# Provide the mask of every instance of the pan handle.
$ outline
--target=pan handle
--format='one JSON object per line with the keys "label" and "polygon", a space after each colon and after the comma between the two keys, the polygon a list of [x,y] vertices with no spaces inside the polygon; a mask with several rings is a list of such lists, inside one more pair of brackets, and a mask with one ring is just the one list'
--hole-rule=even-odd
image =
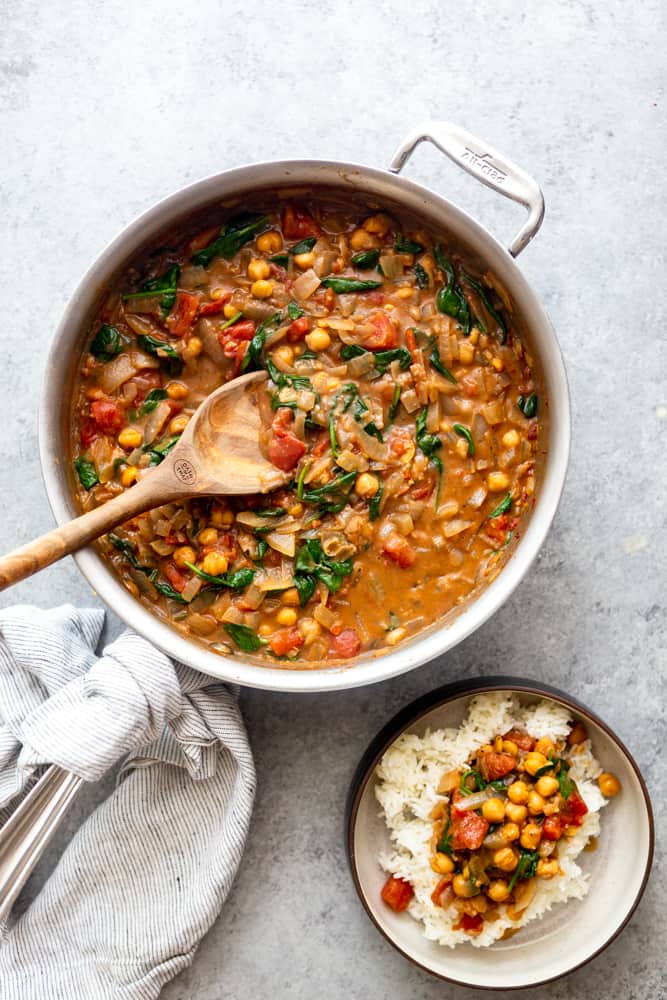
{"label": "pan handle", "polygon": [[544,198],[539,185],[525,172],[500,153],[458,126],[449,123],[431,121],[418,126],[410,132],[396,150],[389,168],[392,173],[399,173],[421,141],[429,141],[454,162],[478,180],[504,196],[525,206],[529,212],[527,219],[508,249],[512,257],[517,257],[539,230],[544,216]]}

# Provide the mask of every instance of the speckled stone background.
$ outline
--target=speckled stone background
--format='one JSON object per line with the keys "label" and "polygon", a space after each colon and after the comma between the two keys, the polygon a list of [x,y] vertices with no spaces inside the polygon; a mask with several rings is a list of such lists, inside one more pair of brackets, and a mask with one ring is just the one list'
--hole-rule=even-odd
{"label": "speckled stone background", "polygon": [[[543,554],[513,598],[492,620],[444,659],[388,683],[340,694],[295,697],[244,691],[242,699],[259,771],[259,793],[247,852],[230,898],[190,969],[163,992],[168,1000],[240,1000],[269,995],[278,999],[433,1000],[450,995],[465,1000],[483,995],[446,986],[410,966],[380,938],[360,908],[344,863],[343,806],[350,776],[368,740],[399,706],[449,679],[501,671],[543,679],[567,689],[600,712],[635,752],[653,795],[659,837],[653,881],[625,934],[591,965],[555,985],[525,993],[527,1000],[657,1000],[666,995],[664,951],[666,432],[664,26],[657,0],[550,3],[289,1],[274,5],[200,0],[0,0],[2,395],[0,545],[5,550],[53,526],[37,461],[37,404],[47,346],[62,309],[84,270],[105,244],[143,208],[191,180],[247,161],[302,156],[349,159],[383,167],[406,130],[427,117],[454,120],[512,156],[543,184],[547,220],[538,238],[521,257],[521,265],[556,324],[574,394],[573,452],[566,492]],[[408,166],[408,175],[459,202],[506,241],[515,233],[521,210],[484,189],[424,145]],[[3,602],[97,602],[70,559],[3,595]],[[88,790],[24,894],[24,907],[35,894],[67,838],[110,786]]]}

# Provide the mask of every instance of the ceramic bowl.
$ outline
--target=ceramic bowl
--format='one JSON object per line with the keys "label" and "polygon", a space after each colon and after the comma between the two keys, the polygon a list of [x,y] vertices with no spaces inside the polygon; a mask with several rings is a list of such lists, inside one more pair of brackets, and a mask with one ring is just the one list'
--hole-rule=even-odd
{"label": "ceramic bowl", "polygon": [[[645,889],[652,862],[654,839],[653,815],[646,786],[632,755],[610,728],[588,708],[555,688],[517,678],[499,677],[445,686],[413,702],[395,716],[370,744],[358,767],[349,793],[347,815],[347,850],[353,882],[365,910],[377,928],[403,956],[425,970],[451,983],[485,989],[518,989],[540,985],[560,977],[587,963],[612,942],[630,919]],[[472,695],[491,691],[510,691],[518,694],[523,704],[546,697],[568,708],[574,718],[586,724],[595,755],[605,769],[616,774],[623,789],[602,811],[600,836],[595,850],[582,852],[577,862],[590,877],[590,888],[586,898],[556,905],[542,917],[524,926],[517,935],[483,949],[466,943],[453,949],[425,939],[420,924],[406,912],[396,914],[382,901],[380,893],[387,876],[377,861],[378,854],[391,848],[389,834],[375,796],[375,768],[385,751],[404,731],[422,736],[425,730],[460,725]]]}

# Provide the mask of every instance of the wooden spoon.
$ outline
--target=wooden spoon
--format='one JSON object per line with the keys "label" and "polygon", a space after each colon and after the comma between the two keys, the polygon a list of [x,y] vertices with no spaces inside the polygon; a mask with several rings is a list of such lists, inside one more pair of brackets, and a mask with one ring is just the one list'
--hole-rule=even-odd
{"label": "wooden spoon", "polygon": [[262,453],[259,442],[261,426],[258,397],[261,383],[267,377],[265,372],[252,372],[223,385],[204,400],[191,419],[178,443],[158,466],[129,489],[113,499],[0,558],[0,591],[86,545],[118,525],[147,510],[170,502],[199,496],[267,493],[288,481],[289,475],[276,469]]}

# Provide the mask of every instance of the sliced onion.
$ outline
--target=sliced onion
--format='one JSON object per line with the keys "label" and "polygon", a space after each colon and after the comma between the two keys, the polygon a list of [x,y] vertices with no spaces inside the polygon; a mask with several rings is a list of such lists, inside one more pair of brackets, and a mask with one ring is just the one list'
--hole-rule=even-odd
{"label": "sliced onion", "polygon": [[483,847],[494,850],[507,846],[510,842],[502,832],[502,828],[501,828],[488,835],[483,842]]}
{"label": "sliced onion", "polygon": [[254,583],[262,592],[288,589],[294,585],[293,573],[285,566],[281,567],[271,568],[261,571],[255,578]]}
{"label": "sliced onion", "polygon": [[156,538],[149,543],[152,550],[160,556],[163,557],[170,555],[174,550],[176,546],[167,542],[161,538]]}
{"label": "sliced onion", "polygon": [[426,419],[426,428],[431,434],[438,433],[440,421],[440,411],[439,400],[429,403]]}
{"label": "sliced onion", "polygon": [[296,409],[294,412],[294,421],[292,427],[292,431],[300,440],[305,441],[305,430],[306,412],[301,409]]}
{"label": "sliced onion", "polygon": [[414,389],[405,390],[401,395],[400,400],[401,403],[408,413],[414,413],[420,406],[420,402]]}
{"label": "sliced onion", "polygon": [[308,299],[317,289],[321,283],[320,279],[313,269],[308,269],[299,276],[295,281],[293,287],[293,291],[297,299]]}
{"label": "sliced onion", "polygon": [[150,444],[158,437],[171,413],[171,408],[167,400],[161,400],[157,405],[154,410],[150,413],[143,430],[145,445]]}
{"label": "sliced onion", "polygon": [[346,319],[337,319],[334,317],[327,317],[319,322],[320,324],[324,324],[329,328],[336,330],[338,332],[351,332],[355,331],[356,325],[352,320]]}
{"label": "sliced onion", "polygon": [[199,577],[194,575],[186,582],[181,595],[189,604],[199,592],[204,584],[204,581]]}
{"label": "sliced onion", "polygon": [[264,601],[266,592],[259,587],[254,581],[244,593],[243,598],[244,604],[249,610],[256,611]]}
{"label": "sliced onion", "polygon": [[134,376],[138,372],[130,357],[127,353],[122,353],[104,366],[100,374],[99,380],[102,389],[107,393],[113,393],[125,382]]}
{"label": "sliced onion", "polygon": [[322,625],[327,629],[330,630],[337,618],[336,614],[329,609],[324,604],[320,604],[313,610],[313,617]]}
{"label": "sliced onion", "polygon": [[342,294],[338,296],[338,305],[340,313],[344,317],[348,317],[353,313],[356,306],[357,297],[356,294]]}
{"label": "sliced onion", "polygon": [[514,904],[512,908],[515,913],[520,913],[525,910],[532,901],[535,895],[537,887],[535,878],[519,881],[513,890],[514,900]]}
{"label": "sliced onion", "polygon": [[160,336],[160,332],[159,328],[143,316],[131,313],[125,313],[125,321],[132,331],[139,336],[144,335],[156,335]]}
{"label": "sliced onion", "polygon": [[294,557],[296,548],[296,542],[294,533],[285,533],[276,531],[272,531],[264,536],[269,545],[275,550],[288,557]]}
{"label": "sliced onion", "polygon": [[313,269],[318,277],[322,278],[329,274],[338,256],[338,252],[334,250],[326,250],[316,255]]}
{"label": "sliced onion", "polygon": [[308,412],[315,406],[316,398],[314,392],[307,390],[298,390],[296,393],[296,399],[297,407],[301,410]]}
{"label": "sliced onion", "polygon": [[467,811],[479,808],[485,801],[498,795],[497,791],[489,786],[483,790],[464,797],[456,801],[456,811]]}
{"label": "sliced onion", "polygon": [[380,256],[379,261],[385,279],[390,280],[394,279],[403,275],[404,267],[402,259],[400,255],[390,252]]}
{"label": "sliced onion", "polygon": [[369,351],[361,355],[353,358],[349,361],[347,366],[349,375],[353,378],[360,378],[369,373],[374,366],[374,360],[373,356]]}
{"label": "sliced onion", "polygon": [[339,453],[336,464],[346,471],[356,471],[363,472],[367,470],[369,466],[368,460],[363,456],[348,449],[345,449]]}
{"label": "sliced onion", "polygon": [[461,519],[453,519],[446,524],[443,530],[443,533],[447,539],[462,533],[472,526],[473,522],[465,521]]}
{"label": "sliced onion", "polygon": [[437,788],[438,793],[442,794],[446,794],[460,787],[460,780],[461,774],[459,770],[455,769],[456,770],[451,770],[442,775]]}
{"label": "sliced onion", "polygon": [[474,509],[479,509],[484,502],[488,494],[487,490],[484,486],[480,486],[475,490],[467,500],[467,504]]}
{"label": "sliced onion", "polygon": [[368,434],[356,420],[350,419],[347,423],[347,429],[351,437],[355,440],[366,455],[375,461],[386,462],[389,457],[389,448],[387,444]]}
{"label": "sliced onion", "polygon": [[499,398],[481,406],[481,412],[489,426],[495,426],[501,423],[505,418],[503,400]]}
{"label": "sliced onion", "polygon": [[[251,511],[241,511],[236,516],[237,522],[251,528],[266,528],[269,521],[266,517],[262,517]],[[286,523],[290,519],[286,516],[269,520],[273,529]]]}
{"label": "sliced onion", "polygon": [[91,458],[95,466],[100,483],[105,484],[110,481],[114,476],[114,447],[110,439],[105,435],[101,435],[92,442],[89,449]]}

